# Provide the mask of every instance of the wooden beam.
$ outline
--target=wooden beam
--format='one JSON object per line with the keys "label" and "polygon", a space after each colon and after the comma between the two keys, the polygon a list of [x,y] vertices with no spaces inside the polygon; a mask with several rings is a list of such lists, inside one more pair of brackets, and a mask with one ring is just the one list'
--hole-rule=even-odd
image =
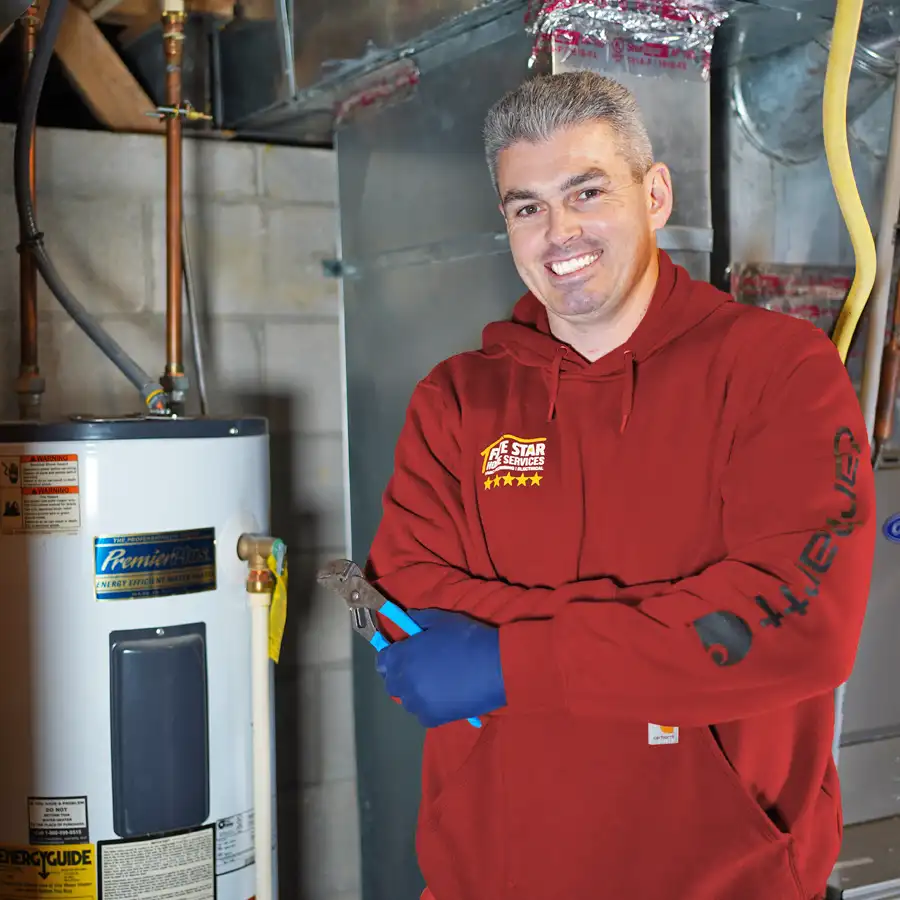
{"label": "wooden beam", "polygon": [[55,52],[71,81],[95,116],[112,131],[123,132],[162,133],[165,129],[164,121],[145,115],[156,107],[132,75],[119,55],[92,20],[88,11],[70,2],[55,47]]}

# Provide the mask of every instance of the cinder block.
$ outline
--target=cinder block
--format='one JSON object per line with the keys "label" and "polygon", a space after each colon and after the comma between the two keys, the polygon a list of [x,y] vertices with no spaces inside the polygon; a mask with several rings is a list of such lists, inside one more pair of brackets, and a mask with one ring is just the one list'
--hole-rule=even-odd
{"label": "cinder block", "polygon": [[357,890],[360,885],[360,861],[358,801],[355,781],[342,781],[306,788],[303,793],[303,830],[302,849],[304,897],[308,900],[324,900],[329,894]]}
{"label": "cinder block", "polygon": [[[44,234],[44,244],[58,272],[75,297],[92,313],[131,313],[146,310],[148,302],[148,292],[142,205],[138,202],[58,197],[39,205],[37,212],[38,224]],[[18,292],[18,221],[13,199],[8,195],[0,198],[0,271],[14,290],[5,292],[7,308]],[[51,311],[59,307],[40,275],[38,279],[39,302],[42,308]]]}
{"label": "cinder block", "polygon": [[16,419],[18,415],[16,397],[13,391],[14,380],[18,371],[19,354],[18,331],[18,321],[12,314],[0,313],[0,420]]}
{"label": "cinder block", "polygon": [[324,274],[323,261],[337,257],[338,218],[336,210],[327,207],[288,206],[281,208],[266,209],[265,269],[266,275],[265,290],[259,298],[258,308],[271,312],[337,317],[339,313],[339,281]]}
{"label": "cinder block", "polygon": [[[276,687],[278,783],[281,791],[332,781],[353,780],[356,776],[351,662],[308,666],[285,665],[283,660],[276,670]],[[345,612],[345,626],[349,627],[348,616]]]}
{"label": "cinder block", "polygon": [[344,508],[345,504],[343,454],[342,438],[338,436],[294,436],[294,494],[301,509],[308,511],[316,517],[314,533],[317,547],[340,547],[344,545]]}
{"label": "cinder block", "polygon": [[0,186],[0,196],[7,195],[12,195],[14,191],[13,170],[15,132],[15,125],[5,123],[0,126]]}
{"label": "cinder block", "polygon": [[260,194],[257,182],[256,161],[257,146],[250,143],[198,137],[186,140],[184,150],[184,195],[223,199],[251,198]]}
{"label": "cinder block", "polygon": [[352,671],[350,661],[337,665],[328,665],[323,667],[320,674],[321,697],[320,702],[321,714],[320,741],[322,758],[321,777],[322,782],[349,780],[356,778],[356,758]]}
{"label": "cinder block", "polygon": [[129,200],[140,200],[164,196],[165,145],[163,137],[152,135],[134,135],[52,128],[38,129],[36,139],[37,160],[36,164],[38,203],[44,198],[61,196],[90,198],[120,196]]}
{"label": "cinder block", "polygon": [[273,527],[282,532],[297,550],[306,554],[315,553],[322,547],[340,547],[344,545],[344,496],[340,437],[295,436],[274,434],[270,436],[270,453],[272,472],[272,513]]}
{"label": "cinder block", "polygon": [[[224,203],[216,201],[191,200],[185,202],[185,214],[188,227],[188,245],[197,292],[205,306],[216,315],[242,314],[249,315],[264,309],[264,234],[261,210],[257,203]],[[154,310],[164,311],[166,302],[166,216],[164,203],[157,202],[152,205],[151,241],[152,251],[152,301]]]}
{"label": "cinder block", "polygon": [[283,657],[275,671],[277,784],[280,792],[300,790],[303,785],[320,784],[322,780],[323,746],[322,735],[322,697],[319,667],[308,667],[286,664]]}
{"label": "cinder block", "polygon": [[303,792],[292,790],[278,792],[279,892],[281,897],[308,900],[332,900],[333,896],[353,895],[360,890],[361,882],[358,816],[355,783],[340,782],[323,787],[312,787]]}
{"label": "cinder block", "polygon": [[18,220],[14,201],[10,195],[0,194],[0,312],[14,313],[18,308],[19,286],[19,265],[16,247],[19,242]]}
{"label": "cinder block", "polygon": [[312,148],[299,148],[279,146],[260,147],[263,192],[265,196],[276,200],[309,203],[337,204],[337,175],[336,154],[331,150]]}
{"label": "cinder block", "polygon": [[[286,538],[290,557],[290,585],[287,621],[279,668],[301,667],[306,671],[325,665],[350,663],[351,655],[351,632],[346,605],[335,594],[320,587],[315,580],[316,572],[328,560],[345,555],[345,550],[336,548],[327,550],[304,548],[301,542],[292,538],[275,520],[273,531]],[[294,690],[294,711],[301,696]],[[272,493],[278,495],[277,479]],[[319,697],[319,687],[317,682],[314,696]],[[315,780],[321,780],[316,769]],[[308,683],[302,690],[312,689]]]}
{"label": "cinder block", "polygon": [[[72,320],[60,313],[42,318],[39,324],[40,367],[47,381],[47,390],[43,401],[44,418],[70,414],[111,415],[131,414],[143,410],[140,394]],[[161,317],[146,315],[129,319],[99,318],[100,324],[151,377],[158,378],[164,366],[164,324]]]}
{"label": "cinder block", "polygon": [[310,605],[305,621],[306,625],[300,637],[298,658],[305,665],[321,663],[348,662],[351,657],[351,642],[352,632],[348,619],[346,608],[342,608],[340,599],[332,593],[317,587],[311,592]]}
{"label": "cinder block", "polygon": [[[71,196],[87,198],[118,196],[145,199],[162,199],[165,194],[165,141],[161,135],[114,134],[105,132],[39,128],[36,137],[38,202],[42,197]],[[185,138],[183,156],[183,191],[186,196],[198,194],[222,197],[251,197],[257,194],[254,145],[192,136],[188,133]],[[0,127],[0,194],[13,194],[13,150],[15,126],[5,124]]]}
{"label": "cinder block", "polygon": [[272,414],[271,426],[274,433],[295,432],[341,434],[343,418],[339,322],[335,321],[295,323],[283,322],[267,322],[264,329],[263,362],[266,392],[275,398],[289,393],[296,398],[296,405],[291,412],[296,418],[290,422],[283,421],[275,409]]}
{"label": "cinder block", "polygon": [[[260,348],[261,336],[261,326],[252,320],[242,319],[223,319],[214,316],[203,332],[204,361],[211,413],[217,415],[233,415],[240,414],[265,415],[266,405],[261,389],[262,374]],[[189,347],[186,336],[186,354]]]}

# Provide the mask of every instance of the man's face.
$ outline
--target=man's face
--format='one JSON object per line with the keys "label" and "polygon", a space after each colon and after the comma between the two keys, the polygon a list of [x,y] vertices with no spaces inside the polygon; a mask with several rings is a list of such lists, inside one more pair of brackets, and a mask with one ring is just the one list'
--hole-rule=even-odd
{"label": "man's face", "polygon": [[612,128],[604,122],[593,122],[556,132],[549,140],[539,143],[518,142],[500,152],[497,167],[498,186],[515,264],[523,281],[550,313],[573,322],[611,319],[620,311],[651,262],[655,249],[655,232],[665,224],[671,211],[672,195],[668,170],[661,164],[654,165],[641,182],[635,180],[630,162],[622,153]]}

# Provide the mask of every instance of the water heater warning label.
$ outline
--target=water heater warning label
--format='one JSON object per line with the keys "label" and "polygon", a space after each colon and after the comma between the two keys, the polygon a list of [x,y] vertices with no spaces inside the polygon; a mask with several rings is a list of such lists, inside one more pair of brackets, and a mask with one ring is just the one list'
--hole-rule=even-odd
{"label": "water heater warning label", "polygon": [[93,845],[87,844],[76,844],[47,848],[28,846],[0,846],[0,899],[5,900],[46,900],[61,898],[68,900],[96,900],[96,882]]}
{"label": "water heater warning label", "polygon": [[58,455],[34,455],[11,457],[0,457],[0,534],[73,533],[80,528],[80,504],[78,458],[75,454]]}
{"label": "water heater warning label", "polygon": [[215,530],[210,528],[171,532],[95,537],[94,544],[95,597],[102,601],[124,600],[136,598],[172,596],[216,590],[216,559]]}
{"label": "water heater warning label", "polygon": [[37,845],[60,844],[89,841],[87,802],[87,796],[53,798],[41,797],[29,797],[28,801],[30,842]]}
{"label": "water heater warning label", "polygon": [[98,843],[99,900],[216,900],[215,853],[215,838],[214,825],[194,830],[150,839],[134,839]]}

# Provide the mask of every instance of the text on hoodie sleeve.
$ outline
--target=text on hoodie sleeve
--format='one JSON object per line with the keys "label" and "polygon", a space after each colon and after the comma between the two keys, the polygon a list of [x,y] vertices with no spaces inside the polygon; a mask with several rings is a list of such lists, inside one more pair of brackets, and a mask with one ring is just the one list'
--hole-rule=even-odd
{"label": "text on hoodie sleeve", "polygon": [[726,557],[697,575],[669,584],[650,597],[630,598],[624,588],[614,602],[599,602],[587,587],[550,620],[509,624],[500,630],[502,664],[510,712],[560,708],[587,715],[613,715],[684,727],[734,720],[792,704],[835,688],[850,675],[864,618],[874,551],[874,481],[863,420],[850,380],[826,336],[805,340],[803,360],[786,353],[736,437],[722,486]]}

